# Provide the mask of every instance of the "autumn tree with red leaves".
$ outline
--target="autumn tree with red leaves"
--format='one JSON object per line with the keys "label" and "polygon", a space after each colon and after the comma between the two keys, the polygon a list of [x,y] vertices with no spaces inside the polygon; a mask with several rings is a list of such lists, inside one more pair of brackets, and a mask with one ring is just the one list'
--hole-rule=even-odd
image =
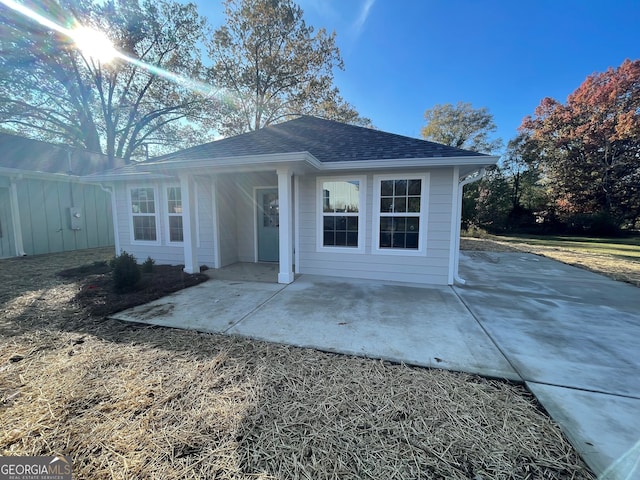
{"label": "autumn tree with red leaves", "polygon": [[574,215],[606,215],[620,225],[637,226],[640,219],[640,60],[626,60],[617,68],[610,68],[605,72],[592,74],[569,96],[565,105],[551,98],[544,98],[533,115],[525,118],[520,128],[521,132],[528,134],[540,152],[542,165],[558,212],[565,220]]}

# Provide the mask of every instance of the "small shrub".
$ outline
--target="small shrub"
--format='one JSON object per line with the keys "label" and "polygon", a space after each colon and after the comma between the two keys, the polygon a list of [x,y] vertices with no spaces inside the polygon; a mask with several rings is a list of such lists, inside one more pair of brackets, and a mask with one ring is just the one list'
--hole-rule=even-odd
{"label": "small shrub", "polygon": [[121,254],[113,258],[110,263],[113,269],[112,273],[114,284],[116,290],[122,292],[133,289],[140,279],[141,275],[140,269],[134,256],[122,250]]}
{"label": "small shrub", "polygon": [[461,236],[466,237],[471,237],[475,238],[484,239],[491,237],[488,232],[482,228],[475,225],[470,225],[461,231]]}
{"label": "small shrub", "polygon": [[147,273],[151,273],[155,264],[155,260],[148,256],[146,260],[143,262],[141,266],[142,272]]}

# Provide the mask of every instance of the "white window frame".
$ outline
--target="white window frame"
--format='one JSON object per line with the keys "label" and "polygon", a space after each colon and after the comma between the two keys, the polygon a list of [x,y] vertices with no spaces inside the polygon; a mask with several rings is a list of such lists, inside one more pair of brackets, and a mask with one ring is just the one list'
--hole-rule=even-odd
{"label": "white window frame", "polygon": [[[316,224],[316,252],[344,253],[361,254],[365,253],[365,233],[367,228],[366,221],[366,195],[367,189],[366,176],[354,175],[343,175],[339,176],[331,176],[317,177],[316,184],[316,209],[317,213]],[[349,215],[358,217],[358,247],[334,246],[324,246],[324,218],[325,214],[324,209],[324,197],[323,186],[324,182],[338,182],[341,181],[347,182],[352,181],[359,181],[358,211],[356,215]],[[338,214],[333,214],[333,216],[341,216]]]}
{"label": "white window frame", "polygon": [[[373,210],[372,253],[383,255],[424,256],[426,251],[428,220],[427,210],[428,206],[429,185],[430,173],[399,173],[401,174],[374,175],[373,197],[372,208]],[[380,212],[381,193],[381,182],[387,180],[404,180],[421,179],[421,187],[420,210],[419,215],[410,215],[405,212],[393,214],[383,213]],[[400,217],[409,216],[415,216],[419,219],[420,225],[420,229],[418,237],[418,249],[390,248],[380,248],[380,218],[388,216],[396,216]]]}
{"label": "white window frame", "polygon": [[[127,201],[129,217],[129,224],[131,229],[130,233],[131,243],[133,244],[148,245],[161,245],[161,239],[160,216],[161,200],[158,194],[158,189],[156,185],[130,185],[127,190],[128,201]],[[154,208],[155,212],[153,214],[141,213],[134,213],[133,209],[132,192],[139,189],[149,189],[153,190],[154,198]],[[145,216],[154,217],[155,219],[156,240],[136,240],[135,235],[134,216]]]}
{"label": "white window frame", "polygon": [[169,189],[174,188],[180,189],[181,197],[181,202],[184,203],[184,199],[182,195],[181,184],[165,184],[163,187],[164,199],[164,208],[163,210],[166,217],[165,227],[166,241],[167,246],[184,246],[184,240],[180,241],[172,241],[170,233],[170,217],[182,217],[183,231],[183,239],[184,237],[184,225],[185,221],[184,217],[184,213],[177,214],[169,211]]}

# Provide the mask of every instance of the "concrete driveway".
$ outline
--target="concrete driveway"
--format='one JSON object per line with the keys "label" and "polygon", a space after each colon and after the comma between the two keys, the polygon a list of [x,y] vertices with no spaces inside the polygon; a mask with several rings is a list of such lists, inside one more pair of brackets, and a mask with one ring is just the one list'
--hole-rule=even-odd
{"label": "concrete driveway", "polygon": [[454,287],[425,287],[361,280],[354,281],[328,277],[302,276],[288,286],[247,280],[246,270],[240,281],[226,275],[151,303],[114,315],[117,319],[217,333],[227,333],[328,351],[386,359],[422,366],[442,368],[523,381],[562,428],[590,467],[603,478],[640,479],[640,289],[538,256],[520,253],[464,252],[461,258],[461,276],[467,279],[467,285]]}
{"label": "concrete driveway", "polygon": [[640,474],[640,289],[587,271],[534,255],[517,253],[462,252],[460,272],[468,284],[453,288],[519,375],[553,418],[559,423],[573,444],[594,471],[603,478],[637,479]]}

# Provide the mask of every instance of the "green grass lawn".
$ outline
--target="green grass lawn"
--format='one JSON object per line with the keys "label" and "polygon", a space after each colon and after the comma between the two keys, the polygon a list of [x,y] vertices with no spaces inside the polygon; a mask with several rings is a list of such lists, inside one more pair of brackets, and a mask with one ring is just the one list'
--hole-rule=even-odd
{"label": "green grass lawn", "polygon": [[511,243],[524,243],[535,246],[554,248],[562,248],[579,252],[598,254],[610,255],[621,258],[626,258],[634,260],[640,260],[640,236],[635,236],[616,238],[601,238],[566,236],[550,236],[522,235],[521,234],[509,236],[495,236],[495,240]]}

